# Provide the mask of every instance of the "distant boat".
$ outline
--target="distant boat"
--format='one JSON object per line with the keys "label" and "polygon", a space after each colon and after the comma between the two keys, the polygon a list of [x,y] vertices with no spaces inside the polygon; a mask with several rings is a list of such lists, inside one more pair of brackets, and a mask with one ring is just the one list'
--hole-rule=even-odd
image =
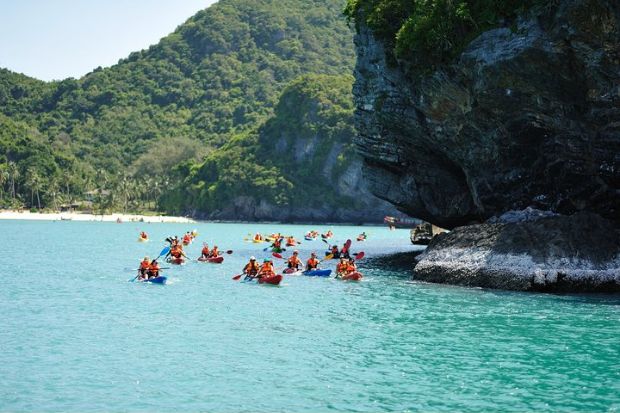
{"label": "distant boat", "polygon": [[61,216],[60,219],[62,221],[70,221],[73,219],[70,217],[65,217]]}

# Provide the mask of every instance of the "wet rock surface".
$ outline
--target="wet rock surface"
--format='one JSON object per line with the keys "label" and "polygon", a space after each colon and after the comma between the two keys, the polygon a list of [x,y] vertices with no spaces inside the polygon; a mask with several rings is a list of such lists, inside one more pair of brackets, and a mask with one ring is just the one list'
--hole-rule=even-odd
{"label": "wet rock surface", "polygon": [[465,226],[435,237],[425,252],[418,257],[413,273],[414,280],[482,287],[530,291],[567,292],[620,292],[620,234],[609,221],[593,214],[581,213],[570,216],[545,217],[534,221],[506,222]]}

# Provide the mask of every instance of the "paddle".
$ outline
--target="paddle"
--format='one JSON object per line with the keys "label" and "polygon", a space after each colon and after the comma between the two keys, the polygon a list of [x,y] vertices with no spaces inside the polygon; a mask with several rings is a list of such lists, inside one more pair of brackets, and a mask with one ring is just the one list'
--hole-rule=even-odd
{"label": "paddle", "polygon": [[[170,247],[169,246],[165,246],[161,251],[159,255],[154,261],[158,260],[160,257],[166,254],[170,251]],[[136,280],[140,274],[138,273],[135,277],[128,281],[131,282],[132,282]]]}
{"label": "paddle", "polygon": [[239,280],[242,276],[244,274],[240,274],[238,275],[234,275],[236,276],[232,277],[232,280]]}
{"label": "paddle", "polygon": [[365,253],[364,252],[361,252],[354,254],[356,260],[358,260],[362,259],[365,255]]}
{"label": "paddle", "polygon": [[282,255],[278,253],[274,252],[273,251],[272,256],[274,256],[275,258],[282,259],[283,259]]}

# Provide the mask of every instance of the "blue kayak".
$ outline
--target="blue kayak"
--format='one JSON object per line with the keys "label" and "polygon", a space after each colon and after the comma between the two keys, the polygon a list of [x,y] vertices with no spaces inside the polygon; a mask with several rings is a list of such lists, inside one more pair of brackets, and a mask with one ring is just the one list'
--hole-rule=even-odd
{"label": "blue kayak", "polygon": [[160,276],[158,277],[152,278],[147,280],[143,280],[140,282],[145,282],[155,284],[166,284],[167,279],[168,278],[164,276]]}
{"label": "blue kayak", "polygon": [[325,277],[329,277],[332,271],[333,270],[328,269],[324,269],[322,270],[318,270],[304,271],[302,274],[306,276]]}

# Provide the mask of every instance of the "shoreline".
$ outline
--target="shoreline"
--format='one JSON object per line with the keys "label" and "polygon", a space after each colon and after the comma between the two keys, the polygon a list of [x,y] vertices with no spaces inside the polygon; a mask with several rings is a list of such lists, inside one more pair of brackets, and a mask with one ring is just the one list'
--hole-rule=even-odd
{"label": "shoreline", "polygon": [[366,223],[342,222],[310,222],[304,221],[292,222],[270,221],[223,220],[203,220],[184,217],[160,215],[162,216],[121,213],[103,214],[105,215],[74,212],[32,213],[30,211],[4,210],[0,210],[0,221],[5,220],[59,221],[100,222],[116,222],[119,217],[123,223],[134,223],[138,222],[151,223],[203,223],[258,224],[287,225],[311,225],[344,226],[377,227],[383,227],[386,225],[378,222],[374,223],[370,222]]}
{"label": "shoreline", "polygon": [[29,211],[5,210],[0,210],[0,220],[23,220],[46,221],[69,221],[92,222],[116,222],[120,219],[121,223],[133,223],[137,222],[152,223],[196,223],[197,221],[186,217],[146,215],[121,213],[103,214],[105,215],[72,212],[32,213]]}

